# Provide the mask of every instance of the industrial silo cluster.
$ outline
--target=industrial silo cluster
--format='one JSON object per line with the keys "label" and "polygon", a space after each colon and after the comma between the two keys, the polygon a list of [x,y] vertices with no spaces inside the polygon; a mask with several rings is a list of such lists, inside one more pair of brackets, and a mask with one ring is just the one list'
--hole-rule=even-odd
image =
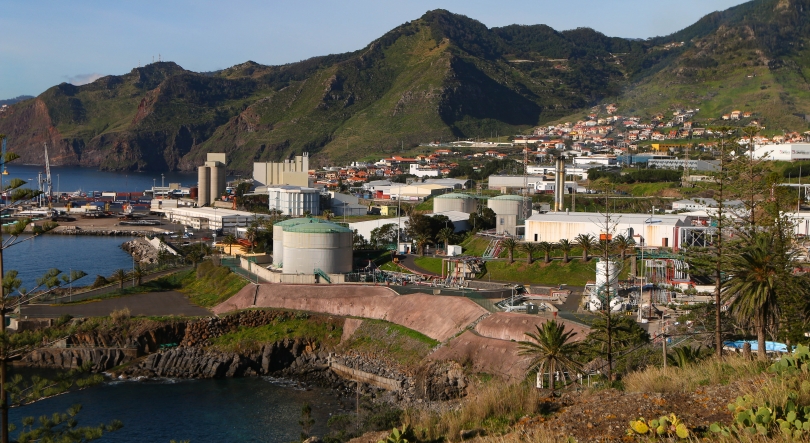
{"label": "industrial silo cluster", "polygon": [[282,274],[313,274],[316,269],[328,274],[338,274],[351,272],[353,260],[352,251],[353,234],[350,229],[324,220],[309,218],[295,218],[276,223],[273,228],[273,261],[275,266],[282,269]]}
{"label": "industrial silo cluster", "polygon": [[453,211],[468,213],[475,213],[477,209],[477,198],[469,194],[455,193],[449,193],[434,197],[433,202],[433,213],[439,213]]}
{"label": "industrial silo cluster", "polygon": [[226,158],[225,153],[207,153],[207,160],[204,165],[198,167],[198,184],[197,205],[201,207],[208,205],[219,198],[225,191],[227,183]]}

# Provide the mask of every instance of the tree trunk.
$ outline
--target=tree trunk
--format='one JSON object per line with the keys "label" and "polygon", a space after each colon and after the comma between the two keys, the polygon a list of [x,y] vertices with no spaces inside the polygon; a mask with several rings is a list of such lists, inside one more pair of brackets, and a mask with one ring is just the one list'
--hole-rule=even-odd
{"label": "tree trunk", "polygon": [[546,264],[550,263],[550,255],[548,251],[546,251],[545,254],[544,259]]}
{"label": "tree trunk", "polygon": [[565,264],[569,263],[569,255],[568,251],[564,251],[564,262]]}
{"label": "tree trunk", "polygon": [[588,254],[587,250],[583,250],[582,256],[582,260],[583,262],[587,262],[588,260]]}
{"label": "tree trunk", "polygon": [[513,251],[510,249],[508,252],[509,265],[510,263],[511,265],[514,261],[513,255]]}
{"label": "tree trunk", "polygon": [[759,316],[757,328],[757,336],[758,348],[757,357],[759,361],[767,361],[768,359],[766,351],[766,331],[767,327],[764,316],[761,312]]}

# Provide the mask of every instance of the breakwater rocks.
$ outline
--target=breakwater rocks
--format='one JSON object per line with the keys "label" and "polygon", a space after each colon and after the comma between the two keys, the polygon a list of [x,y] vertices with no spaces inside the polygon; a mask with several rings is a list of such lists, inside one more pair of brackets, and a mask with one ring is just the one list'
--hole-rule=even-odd
{"label": "breakwater rocks", "polygon": [[123,243],[121,247],[124,251],[130,254],[134,259],[140,263],[153,264],[158,262],[159,258],[158,250],[143,238],[137,238]]}
{"label": "breakwater rocks", "polygon": [[76,226],[67,226],[63,227],[58,227],[46,233],[53,235],[75,235],[98,236],[142,236],[152,232],[140,230],[123,230],[115,229],[89,228],[83,228]]}

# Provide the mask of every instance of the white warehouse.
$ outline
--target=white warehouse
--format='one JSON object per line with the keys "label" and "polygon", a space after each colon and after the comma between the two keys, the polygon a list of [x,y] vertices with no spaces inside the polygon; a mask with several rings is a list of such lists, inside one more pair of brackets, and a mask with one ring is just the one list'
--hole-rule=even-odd
{"label": "white warehouse", "polygon": [[[622,235],[632,237],[636,244],[652,247],[671,247],[677,250],[688,235],[687,230],[692,231],[705,228],[693,226],[691,216],[683,215],[615,214],[612,217],[615,228],[612,236]],[[552,212],[533,215],[526,220],[526,241],[537,242],[545,241],[555,243],[562,239],[566,239],[573,242],[579,234],[588,234],[598,239],[604,231],[605,215],[598,213],[575,212],[571,213]]]}
{"label": "white warehouse", "polygon": [[810,143],[795,143],[793,144],[761,145],[756,145],[753,154],[754,158],[769,160],[796,161],[794,160],[806,160],[810,159]]}
{"label": "white warehouse", "polygon": [[220,209],[208,207],[197,208],[176,207],[178,208],[170,208],[165,212],[170,221],[197,229],[211,229],[216,230],[220,229],[233,230],[238,227],[246,227],[254,220],[268,217],[265,215],[252,213],[248,212],[225,209]]}

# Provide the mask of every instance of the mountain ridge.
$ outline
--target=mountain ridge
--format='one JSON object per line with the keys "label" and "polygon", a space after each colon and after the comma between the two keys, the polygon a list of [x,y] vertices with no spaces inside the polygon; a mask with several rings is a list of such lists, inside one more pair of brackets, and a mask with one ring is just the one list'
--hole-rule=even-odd
{"label": "mountain ridge", "polygon": [[[136,68],[121,76],[105,76],[85,86],[58,84],[36,97],[11,106],[0,117],[0,131],[9,135],[9,147],[31,163],[43,161],[42,143],[48,142],[54,164],[91,166],[112,170],[190,170],[200,163],[208,151],[228,151],[232,170],[249,171],[252,161],[278,160],[308,150],[314,163],[323,165],[371,156],[383,156],[423,141],[478,137],[524,132],[539,124],[574,116],[605,99],[616,100],[624,109],[643,113],[684,103],[718,102],[712,112],[735,100],[721,88],[723,82],[734,84],[738,70],[753,69],[768,81],[778,100],[763,97],[754,90],[735,94],[771,104],[773,114],[810,113],[804,101],[810,64],[805,45],[810,30],[806,22],[809,0],[758,0],[704,16],[691,26],[670,35],[641,41],[607,36],[586,27],[559,32],[546,25],[517,25],[489,28],[474,19],[437,9],[395,28],[356,51],[317,57],[274,67],[249,61],[212,73],[194,73],[168,61]],[[778,117],[777,124],[800,125],[796,119]]]}

